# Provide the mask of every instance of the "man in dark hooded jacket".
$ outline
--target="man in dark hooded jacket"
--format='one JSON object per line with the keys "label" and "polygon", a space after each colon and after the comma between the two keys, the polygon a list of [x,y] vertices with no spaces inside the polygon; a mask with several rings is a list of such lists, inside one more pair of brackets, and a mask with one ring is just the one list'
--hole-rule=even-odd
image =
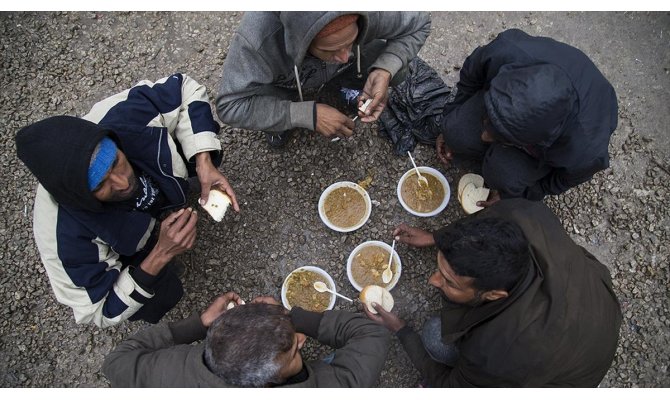
{"label": "man in dark hooded jacket", "polygon": [[413,363],[430,387],[596,387],[610,367],[616,351],[622,316],[607,267],[569,237],[559,220],[545,204],[516,198],[501,200],[491,207],[453,223],[431,234],[423,230],[401,225],[394,232],[398,241],[420,247],[437,246],[437,269],[427,282],[438,290],[445,300],[439,316],[427,320],[420,335],[393,313],[376,306],[379,315],[366,314],[396,334]]}
{"label": "man in dark hooded jacket", "polygon": [[315,131],[327,137],[346,137],[353,133],[354,124],[351,118],[328,105],[304,100],[303,89],[310,88],[319,89],[334,78],[346,88],[363,90],[357,105],[369,99],[370,103],[365,112],[359,112],[362,122],[376,121],[386,104],[388,88],[402,81],[409,61],[416,56],[429,34],[430,18],[427,12],[332,12],[249,12],[245,14],[228,50],[216,103],[218,115],[221,121],[233,127],[264,131],[269,144],[274,147],[283,146],[290,136],[288,130],[295,128],[304,128]]}
{"label": "man in dark hooded jacket", "polygon": [[466,59],[461,70],[455,102],[447,106],[436,146],[439,157],[446,165],[455,155],[482,161],[482,174],[488,187],[494,190],[489,202],[483,202],[483,207],[500,198],[522,197],[532,200],[540,200],[547,195],[556,195],[591,179],[595,173],[609,167],[608,149],[609,139],[617,124],[618,105],[614,89],[590,59],[580,50],[549,38],[531,36],[516,28],[501,33],[490,44],[478,48]]}
{"label": "man in dark hooded jacket", "polygon": [[239,211],[234,192],[227,180],[216,167],[221,161],[221,144],[216,136],[220,127],[214,120],[205,88],[186,75],[176,74],[155,82],[142,81],[132,88],[98,102],[84,118],[61,116],[48,118],[21,129],[16,136],[17,154],[39,181],[35,199],[33,229],[41,258],[58,301],[71,307],[78,323],[93,323],[104,328],[127,319],[155,323],[179,301],[183,292],[174,257],[192,247],[196,237],[197,212],[185,207],[189,187],[188,177],[197,175],[201,188],[201,202],[206,200],[211,188],[216,187],[230,195],[235,210]]}

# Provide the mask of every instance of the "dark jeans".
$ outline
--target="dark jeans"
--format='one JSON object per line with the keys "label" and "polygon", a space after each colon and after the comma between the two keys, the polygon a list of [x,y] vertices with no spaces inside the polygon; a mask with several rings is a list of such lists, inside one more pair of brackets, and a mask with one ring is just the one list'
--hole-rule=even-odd
{"label": "dark jeans", "polygon": [[175,272],[174,263],[170,261],[161,272],[155,285],[152,289],[155,295],[150,299],[134,314],[128,318],[131,321],[142,320],[152,324],[158,323],[163,316],[169,311],[179,302],[183,295],[183,289],[181,281]]}
{"label": "dark jeans", "polygon": [[435,361],[453,367],[456,363],[459,357],[459,352],[457,346],[453,344],[444,344],[441,339],[441,318],[438,316],[433,316],[424,323],[421,336],[424,347],[431,358]]}

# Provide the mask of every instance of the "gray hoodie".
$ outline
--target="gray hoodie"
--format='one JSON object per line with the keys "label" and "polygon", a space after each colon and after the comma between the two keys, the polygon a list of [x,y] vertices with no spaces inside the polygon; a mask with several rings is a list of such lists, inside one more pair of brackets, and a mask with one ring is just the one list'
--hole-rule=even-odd
{"label": "gray hoodie", "polygon": [[[430,32],[430,17],[428,12],[355,12],[361,16],[358,21],[359,33],[354,44],[354,55],[348,64],[341,65],[325,63],[306,53],[312,40],[321,29],[336,17],[353,12],[339,11],[335,12],[248,12],[244,16],[230,46],[224,66],[222,78],[216,102],[217,113],[221,121],[233,127],[255,130],[272,131],[281,131],[297,127],[315,130],[314,101],[302,101],[302,88],[319,87],[352,63],[357,63],[360,69],[360,49],[374,40],[383,39],[387,41],[385,49],[368,70],[379,68],[387,70],[393,76],[416,56]],[[287,99],[297,93],[301,101],[294,102]]]}

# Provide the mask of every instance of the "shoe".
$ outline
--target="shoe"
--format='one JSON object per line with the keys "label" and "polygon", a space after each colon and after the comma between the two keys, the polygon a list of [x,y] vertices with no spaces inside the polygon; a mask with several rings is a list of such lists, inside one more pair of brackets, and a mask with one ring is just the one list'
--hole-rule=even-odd
{"label": "shoe", "polygon": [[174,257],[171,261],[167,263],[165,267],[172,271],[179,279],[181,279],[185,276],[186,270],[186,266],[178,257]]}
{"label": "shoe", "polygon": [[275,148],[280,148],[284,147],[289,140],[291,136],[291,132],[287,130],[282,132],[265,132],[266,139],[270,147]]}

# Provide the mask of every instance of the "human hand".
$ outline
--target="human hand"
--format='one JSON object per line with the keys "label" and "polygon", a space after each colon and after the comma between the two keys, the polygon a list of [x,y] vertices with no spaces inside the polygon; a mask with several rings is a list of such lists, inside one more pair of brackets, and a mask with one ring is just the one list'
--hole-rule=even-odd
{"label": "human hand", "polygon": [[412,227],[402,223],[394,229],[393,234],[395,240],[416,247],[426,247],[435,245],[434,237],[430,232],[417,228]]}
{"label": "human hand", "polygon": [[398,317],[397,315],[391,312],[386,311],[382,306],[377,303],[373,302],[372,305],[374,309],[379,313],[377,314],[372,314],[364,304],[363,309],[368,318],[384,326],[392,332],[396,333],[405,326],[406,326],[406,322]]}
{"label": "human hand", "polygon": [[189,207],[188,209],[184,209],[174,212],[167,216],[161,224],[158,241],[155,247],[156,250],[170,258],[189,250],[193,247],[195,241],[196,235],[197,211],[193,210]]}
{"label": "human hand", "polygon": [[358,114],[361,118],[361,121],[367,123],[377,121],[386,105],[388,97],[388,90],[391,79],[391,73],[383,69],[375,69],[369,74],[363,89],[363,93],[359,98],[358,105],[359,109],[367,99],[372,99],[372,101],[363,113],[359,110]]}
{"label": "human hand", "polygon": [[204,326],[208,327],[221,315],[227,311],[227,306],[230,302],[234,302],[238,305],[244,304],[240,297],[234,292],[228,292],[221,295],[216,298],[201,315],[201,321]]}
{"label": "human hand", "polygon": [[316,126],[316,131],[327,138],[332,138],[336,137],[343,138],[349,137],[353,134],[353,130],[355,126],[354,121],[343,114],[333,107],[321,103],[317,103],[316,108],[317,109],[316,114],[317,121]]}
{"label": "human hand", "polygon": [[270,296],[258,296],[251,301],[251,303],[262,303],[276,305],[281,305],[277,300]]}
{"label": "human hand", "polygon": [[451,149],[445,144],[444,138],[442,134],[438,134],[436,141],[436,151],[438,158],[444,166],[449,166],[453,158],[453,154]]}
{"label": "human hand", "polygon": [[497,202],[501,199],[500,195],[498,191],[493,189],[489,191],[489,196],[487,200],[488,201],[479,201],[477,202],[477,206],[486,208],[491,206]]}
{"label": "human hand", "polygon": [[196,170],[201,187],[200,204],[203,205],[207,203],[209,193],[212,188],[216,188],[227,194],[230,197],[234,211],[239,212],[240,210],[235,193],[225,176],[213,165],[209,152],[204,152],[196,154]]}

